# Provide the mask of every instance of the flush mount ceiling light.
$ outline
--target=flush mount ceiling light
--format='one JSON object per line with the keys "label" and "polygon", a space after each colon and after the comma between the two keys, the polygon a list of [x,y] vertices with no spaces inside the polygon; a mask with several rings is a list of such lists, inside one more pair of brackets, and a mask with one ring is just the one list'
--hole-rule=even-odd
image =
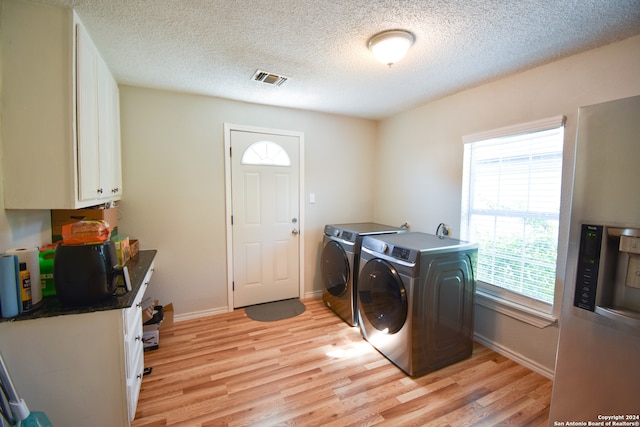
{"label": "flush mount ceiling light", "polygon": [[411,32],[404,30],[387,30],[373,36],[368,42],[368,46],[377,60],[391,67],[395,63],[402,59],[415,41],[415,37]]}

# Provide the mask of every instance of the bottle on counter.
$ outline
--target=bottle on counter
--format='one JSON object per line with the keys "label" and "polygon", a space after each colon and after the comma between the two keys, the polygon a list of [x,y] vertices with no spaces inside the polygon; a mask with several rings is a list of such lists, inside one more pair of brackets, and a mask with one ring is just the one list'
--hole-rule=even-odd
{"label": "bottle on counter", "polygon": [[21,295],[22,311],[27,311],[31,310],[32,306],[31,284],[30,273],[26,266],[26,262],[21,262],[19,265],[20,291]]}

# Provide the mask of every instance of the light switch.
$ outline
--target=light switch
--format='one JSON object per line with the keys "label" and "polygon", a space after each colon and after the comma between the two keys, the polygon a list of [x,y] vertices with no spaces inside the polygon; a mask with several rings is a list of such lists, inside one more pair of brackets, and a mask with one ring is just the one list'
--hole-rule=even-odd
{"label": "light switch", "polygon": [[315,193],[310,193],[309,196],[309,203],[314,204],[316,202],[315,197]]}

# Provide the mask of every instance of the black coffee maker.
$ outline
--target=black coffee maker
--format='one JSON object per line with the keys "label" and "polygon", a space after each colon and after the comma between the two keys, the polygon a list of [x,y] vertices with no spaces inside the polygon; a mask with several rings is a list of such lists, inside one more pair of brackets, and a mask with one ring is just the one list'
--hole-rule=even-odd
{"label": "black coffee maker", "polygon": [[122,269],[118,267],[117,255],[114,242],[109,240],[102,243],[77,245],[69,245],[61,244],[56,247],[54,258],[54,282],[57,296],[63,306],[74,306],[89,305],[103,301],[113,296],[117,287],[118,276],[122,274]]}

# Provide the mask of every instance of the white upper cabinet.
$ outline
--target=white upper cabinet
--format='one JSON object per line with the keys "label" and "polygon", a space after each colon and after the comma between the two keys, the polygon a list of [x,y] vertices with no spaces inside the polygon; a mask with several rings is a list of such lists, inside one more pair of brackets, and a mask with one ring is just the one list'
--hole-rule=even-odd
{"label": "white upper cabinet", "polygon": [[69,9],[61,8],[14,0],[3,0],[2,5],[2,46],[3,50],[2,139],[3,162],[2,166],[4,203],[6,209],[75,209],[120,199],[122,192],[119,110],[119,94],[116,82],[76,14]]}
{"label": "white upper cabinet", "polygon": [[117,85],[86,31],[81,25],[76,25],[77,97],[77,144],[78,166],[78,197],[80,202],[117,199],[120,195],[121,189],[119,125],[119,94]]}

